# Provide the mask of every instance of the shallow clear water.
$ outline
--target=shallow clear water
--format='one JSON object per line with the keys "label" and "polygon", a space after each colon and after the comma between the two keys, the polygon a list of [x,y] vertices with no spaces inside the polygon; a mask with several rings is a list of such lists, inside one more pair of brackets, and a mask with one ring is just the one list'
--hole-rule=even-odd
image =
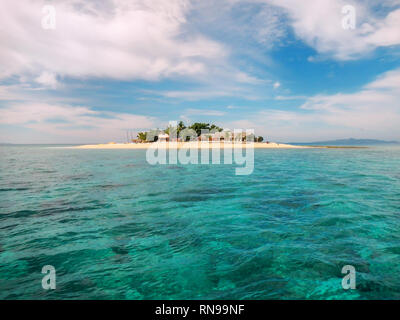
{"label": "shallow clear water", "polygon": [[[284,150],[255,150],[255,172],[249,176],[234,176],[235,165],[167,165],[151,166],[145,162],[145,150],[80,150],[31,146],[1,146],[0,151],[0,299],[86,298],[101,299],[400,299],[400,148]],[[343,291],[341,268],[349,263],[357,270],[357,290]],[[53,265],[57,272],[57,290],[45,291],[41,286],[43,265]]]}

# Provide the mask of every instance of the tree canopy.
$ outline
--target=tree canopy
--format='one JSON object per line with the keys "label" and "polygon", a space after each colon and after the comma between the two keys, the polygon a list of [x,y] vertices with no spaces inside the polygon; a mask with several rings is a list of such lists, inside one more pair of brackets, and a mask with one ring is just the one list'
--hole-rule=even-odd
{"label": "tree canopy", "polygon": [[207,130],[212,131],[219,132],[223,131],[223,129],[213,124],[211,125],[208,123],[201,123],[195,122],[197,123],[193,123],[189,128],[189,129],[193,129],[197,134],[199,137],[201,134],[201,130]]}
{"label": "tree canopy", "polygon": [[142,141],[145,141],[147,136],[147,132],[139,132],[137,135],[138,139]]}

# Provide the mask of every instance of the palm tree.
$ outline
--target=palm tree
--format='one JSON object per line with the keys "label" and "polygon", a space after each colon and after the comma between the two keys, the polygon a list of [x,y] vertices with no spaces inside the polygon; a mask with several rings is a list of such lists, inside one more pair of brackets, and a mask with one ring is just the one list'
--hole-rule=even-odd
{"label": "palm tree", "polygon": [[145,141],[146,141],[147,133],[148,132],[139,132],[137,135],[138,139],[142,141],[142,142]]}
{"label": "palm tree", "polygon": [[180,121],[178,124],[177,131],[178,137],[179,135],[179,134],[182,130],[186,129],[186,127],[183,122],[184,121]]}

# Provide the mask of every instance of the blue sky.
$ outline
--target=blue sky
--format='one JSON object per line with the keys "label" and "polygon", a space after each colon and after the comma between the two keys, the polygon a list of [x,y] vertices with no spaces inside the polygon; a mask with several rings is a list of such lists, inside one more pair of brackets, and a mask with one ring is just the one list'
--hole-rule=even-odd
{"label": "blue sky", "polygon": [[[272,141],[310,141],[353,137],[357,138],[400,139],[400,1],[289,0],[219,1],[159,0],[47,1],[6,1],[0,15],[1,40],[0,57],[0,142],[21,143],[75,143],[123,141],[127,129],[135,132],[152,128],[164,128],[170,120],[182,120],[189,124],[195,122],[213,122],[224,128],[250,129]],[[346,5],[354,9],[355,29],[345,29],[342,24],[349,13],[341,11]],[[55,26],[48,28],[52,12],[49,5],[54,9]]]}

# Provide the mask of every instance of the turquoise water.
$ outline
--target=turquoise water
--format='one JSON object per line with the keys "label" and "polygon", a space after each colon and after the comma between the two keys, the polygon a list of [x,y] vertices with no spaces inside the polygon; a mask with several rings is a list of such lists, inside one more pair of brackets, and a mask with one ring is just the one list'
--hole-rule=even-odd
{"label": "turquoise water", "polygon": [[[144,150],[80,150],[34,146],[1,146],[0,151],[0,299],[7,299],[327,299],[400,299],[400,148],[277,150],[255,150],[255,172],[248,176],[234,176],[235,165],[167,165],[150,166],[146,163]],[[341,268],[349,263],[357,270],[357,290],[343,291]],[[57,273],[57,290],[43,291],[41,269],[45,265],[54,265]]]}

